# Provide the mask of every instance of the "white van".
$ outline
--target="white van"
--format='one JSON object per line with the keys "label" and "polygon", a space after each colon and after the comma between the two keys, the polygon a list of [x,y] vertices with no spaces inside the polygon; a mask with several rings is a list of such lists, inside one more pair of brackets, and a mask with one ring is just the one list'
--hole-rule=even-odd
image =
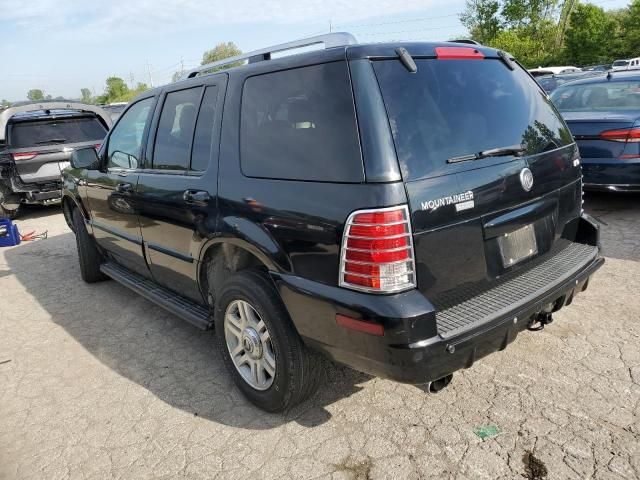
{"label": "white van", "polygon": [[640,69],[640,56],[635,58],[627,59],[622,59],[614,61],[612,65],[612,70],[625,70]]}

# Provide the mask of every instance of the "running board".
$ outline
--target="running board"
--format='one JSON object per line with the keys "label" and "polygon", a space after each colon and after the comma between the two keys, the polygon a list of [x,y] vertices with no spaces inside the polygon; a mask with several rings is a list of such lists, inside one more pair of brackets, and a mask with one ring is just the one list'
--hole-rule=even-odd
{"label": "running board", "polygon": [[175,293],[170,290],[160,286],[151,280],[145,278],[111,261],[108,261],[100,266],[100,270],[106,275],[144,297],[169,311],[184,320],[201,329],[206,330],[213,327],[213,320],[208,309]]}

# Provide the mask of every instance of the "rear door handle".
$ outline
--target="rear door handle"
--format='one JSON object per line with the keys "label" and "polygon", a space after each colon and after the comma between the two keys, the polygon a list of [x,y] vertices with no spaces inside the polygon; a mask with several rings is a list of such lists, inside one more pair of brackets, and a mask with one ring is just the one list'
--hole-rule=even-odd
{"label": "rear door handle", "polygon": [[210,200],[210,196],[208,192],[204,191],[190,190],[186,190],[183,194],[183,198],[186,203],[190,204],[203,206],[207,204]]}
{"label": "rear door handle", "polygon": [[115,190],[116,192],[121,193],[130,193],[132,189],[132,184],[128,183],[121,183],[116,185]]}

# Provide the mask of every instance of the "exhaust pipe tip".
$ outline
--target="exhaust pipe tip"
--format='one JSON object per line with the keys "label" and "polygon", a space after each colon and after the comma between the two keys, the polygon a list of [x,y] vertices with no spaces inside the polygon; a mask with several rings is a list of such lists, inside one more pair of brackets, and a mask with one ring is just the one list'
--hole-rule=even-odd
{"label": "exhaust pipe tip", "polygon": [[454,374],[450,374],[445,376],[431,382],[427,383],[427,389],[429,393],[434,394],[438,393],[445,388],[450,384]]}

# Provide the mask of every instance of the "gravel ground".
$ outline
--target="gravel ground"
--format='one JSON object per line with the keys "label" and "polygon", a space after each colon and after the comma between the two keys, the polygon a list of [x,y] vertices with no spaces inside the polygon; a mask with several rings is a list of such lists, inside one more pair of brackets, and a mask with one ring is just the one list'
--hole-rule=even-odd
{"label": "gravel ground", "polygon": [[555,322],[542,332],[523,332],[507,350],[490,356],[456,375],[450,387],[437,395],[427,395],[423,389],[370,377],[340,366],[328,366],[326,382],[311,400],[284,415],[265,414],[246,402],[233,385],[213,347],[212,334],[200,332],[114,282],[86,286],[80,279],[74,240],[57,208],[33,209],[19,223],[22,231],[48,229],[50,238],[0,250],[0,479],[96,478],[373,478],[601,479],[640,478],[640,196],[589,195],[586,208],[602,223],[606,262],[587,290],[568,308],[555,315]]}

